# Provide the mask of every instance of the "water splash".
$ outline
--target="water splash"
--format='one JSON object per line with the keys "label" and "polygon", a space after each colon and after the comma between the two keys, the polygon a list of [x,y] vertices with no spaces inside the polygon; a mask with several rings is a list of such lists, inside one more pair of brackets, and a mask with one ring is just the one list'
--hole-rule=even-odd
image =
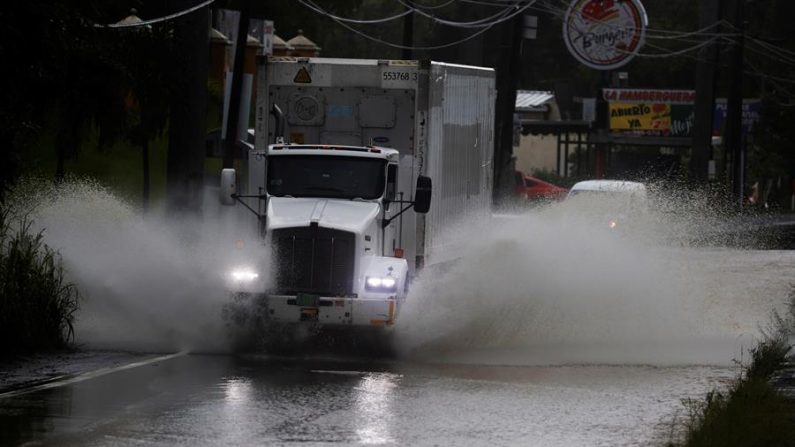
{"label": "water splash", "polygon": [[[795,276],[795,252],[738,250],[702,247],[699,243],[721,218],[712,199],[688,192],[661,199],[642,221],[622,220],[617,232],[604,224],[605,202],[568,203],[496,220],[488,230],[462,227],[450,230],[469,241],[460,261],[442,270],[428,270],[415,282],[395,328],[400,352],[412,359],[511,365],[583,363],[652,364],[728,364],[742,357],[767,322],[771,311],[783,305],[791,278]],[[55,189],[47,182],[29,182],[17,189],[16,207],[30,212],[49,244],[61,252],[70,278],[79,285],[84,297],[76,328],[78,343],[94,348],[164,351],[178,349],[214,351],[231,349],[233,340],[221,312],[229,300],[226,275],[228,266],[248,265],[267,272],[253,218],[244,210],[206,206],[202,219],[165,217],[161,211],[141,217],[139,211],[94,182],[74,179]],[[234,248],[242,238],[244,250]],[[206,205],[218,203],[209,196]]]}
{"label": "water splash", "polygon": [[624,215],[616,229],[609,229],[610,205],[599,198],[567,202],[529,213],[500,219],[501,224],[469,233],[470,246],[462,260],[446,271],[426,271],[414,285],[397,325],[398,341],[404,355],[425,360],[515,365],[576,363],[681,364],[729,364],[754,344],[774,309],[782,309],[795,268],[795,253],[784,251],[758,251],[703,247],[702,242],[715,228],[708,223],[720,218],[708,206],[699,206],[680,195],[657,198],[655,204],[664,204],[632,219]]}
{"label": "water splash", "polygon": [[[231,214],[208,210],[201,221],[187,217],[166,219],[161,211],[145,216],[94,181],[73,179],[56,188],[45,181],[27,181],[17,189],[15,208],[30,215],[37,227],[44,230],[47,243],[60,251],[70,280],[77,284],[83,296],[75,330],[77,343],[91,348],[145,351],[166,351],[184,349],[215,351],[229,349],[231,340],[220,314],[228,297],[226,290],[226,268],[244,262],[260,262],[252,253],[234,248],[241,234],[251,234],[239,227]],[[249,246],[255,238],[249,237]]]}

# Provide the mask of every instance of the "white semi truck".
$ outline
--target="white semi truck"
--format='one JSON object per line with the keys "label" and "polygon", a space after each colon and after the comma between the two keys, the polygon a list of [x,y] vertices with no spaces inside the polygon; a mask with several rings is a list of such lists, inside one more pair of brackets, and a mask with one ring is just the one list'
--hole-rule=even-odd
{"label": "white semi truck", "polygon": [[246,166],[239,177],[232,168],[222,171],[221,201],[226,205],[241,204],[256,213],[261,233],[272,260],[269,272],[235,272],[237,283],[267,278],[258,294],[263,301],[266,316],[272,323],[311,323],[323,325],[366,326],[389,326],[395,322],[411,281],[420,269],[450,260],[459,242],[448,234],[460,220],[484,221],[490,217],[493,169],[495,79],[493,69],[432,62],[311,58],[262,58],[258,66],[255,145],[248,150]]}

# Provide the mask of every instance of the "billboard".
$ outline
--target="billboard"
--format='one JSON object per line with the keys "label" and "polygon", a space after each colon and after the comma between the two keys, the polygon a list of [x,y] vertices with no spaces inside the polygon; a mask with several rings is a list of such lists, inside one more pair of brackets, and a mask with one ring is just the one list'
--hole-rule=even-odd
{"label": "billboard", "polygon": [[[629,89],[604,89],[603,95],[608,104],[609,126],[611,133],[624,135],[678,137],[690,137],[695,123],[695,91],[691,90]],[[754,123],[759,121],[761,110],[761,102],[757,99],[745,99],[743,103],[743,132],[747,134],[752,130]],[[713,135],[722,135],[727,109],[725,99],[717,99],[715,107],[713,130]]]}

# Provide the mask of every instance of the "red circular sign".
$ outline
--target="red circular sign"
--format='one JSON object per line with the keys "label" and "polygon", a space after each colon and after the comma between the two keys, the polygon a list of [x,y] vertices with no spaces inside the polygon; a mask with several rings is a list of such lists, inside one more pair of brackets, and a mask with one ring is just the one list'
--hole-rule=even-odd
{"label": "red circular sign", "polygon": [[648,21],[644,7],[639,0],[574,0],[566,12],[563,29],[564,40],[570,52],[582,63],[592,68],[603,70],[615,69],[628,63],[637,53],[643,43]]}

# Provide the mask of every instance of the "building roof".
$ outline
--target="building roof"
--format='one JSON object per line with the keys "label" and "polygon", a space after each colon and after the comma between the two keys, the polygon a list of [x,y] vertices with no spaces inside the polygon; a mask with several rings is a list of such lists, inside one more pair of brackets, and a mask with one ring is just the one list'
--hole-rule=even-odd
{"label": "building roof", "polygon": [[299,29],[297,34],[298,35],[287,41],[287,44],[291,46],[296,50],[311,50],[318,51],[322,49],[309,39],[303,35],[303,30]]}
{"label": "building roof", "polygon": [[291,45],[286,42],[280,37],[274,33],[272,41],[272,45],[274,49],[291,50],[294,48]]}
{"label": "building roof", "polygon": [[548,110],[547,104],[554,101],[555,97],[554,93],[549,91],[541,91],[517,90],[515,109],[518,112],[544,112]]}
{"label": "building roof", "polygon": [[263,47],[263,45],[260,41],[260,40],[248,33],[246,41],[246,46],[249,47]]}
{"label": "building roof", "polygon": [[115,25],[126,26],[131,25],[135,25],[144,21],[141,18],[137,16],[137,10],[134,8],[132,8],[128,16],[121,20],[115,23]]}
{"label": "building roof", "polygon": [[222,33],[216,29],[211,27],[210,30],[210,42],[217,42],[221,43],[225,45],[232,45],[232,42]]}

